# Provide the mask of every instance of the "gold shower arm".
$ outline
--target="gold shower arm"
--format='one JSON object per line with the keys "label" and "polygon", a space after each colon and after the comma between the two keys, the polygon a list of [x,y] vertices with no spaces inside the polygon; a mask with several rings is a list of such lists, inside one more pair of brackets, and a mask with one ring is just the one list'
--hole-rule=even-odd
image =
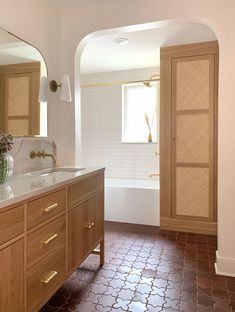
{"label": "gold shower arm", "polygon": [[150,178],[156,176],[160,176],[160,173],[153,173],[149,175]]}
{"label": "gold shower arm", "polygon": [[[149,82],[160,81],[160,75],[154,75],[149,78],[151,79],[146,80],[142,80],[126,81],[108,82],[101,83],[89,84],[85,84],[81,85],[81,88],[85,88],[100,87],[108,87],[118,85],[128,84],[139,83]],[[150,78],[153,77],[153,76],[158,78],[152,79]]]}

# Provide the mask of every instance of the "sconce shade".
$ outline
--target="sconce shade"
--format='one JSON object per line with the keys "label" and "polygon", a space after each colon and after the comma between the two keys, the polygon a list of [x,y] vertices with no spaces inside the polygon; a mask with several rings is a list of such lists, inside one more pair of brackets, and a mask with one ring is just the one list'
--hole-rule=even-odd
{"label": "sconce shade", "polygon": [[41,77],[40,83],[39,94],[38,101],[41,102],[47,102],[48,96],[48,86],[47,77],[43,77],[45,76]]}
{"label": "sconce shade", "polygon": [[60,95],[60,100],[64,102],[72,102],[71,92],[70,85],[69,77],[68,75],[64,75],[63,78],[63,80],[61,84],[58,84],[55,80],[51,80],[49,84],[47,78],[48,77],[41,77],[40,84],[38,100],[40,102],[47,102],[48,100],[48,91],[50,88],[51,92],[56,92],[59,86],[60,88],[61,86]]}
{"label": "sconce shade", "polygon": [[69,77],[68,75],[64,75],[63,78],[61,86],[60,100],[64,102],[70,102],[72,101],[70,85]]}

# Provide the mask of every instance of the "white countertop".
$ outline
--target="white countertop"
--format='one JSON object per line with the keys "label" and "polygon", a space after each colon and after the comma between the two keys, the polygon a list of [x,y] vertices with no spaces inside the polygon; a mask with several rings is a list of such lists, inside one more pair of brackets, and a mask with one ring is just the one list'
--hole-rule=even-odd
{"label": "white countertop", "polygon": [[10,178],[6,183],[0,185],[0,208],[3,208],[7,206],[27,199],[33,196],[39,195],[43,193],[48,191],[53,190],[59,187],[64,186],[72,182],[77,181],[82,178],[89,174],[97,172],[105,168],[87,168],[81,171],[73,172],[58,172],[51,174],[36,175],[24,174],[15,175]]}

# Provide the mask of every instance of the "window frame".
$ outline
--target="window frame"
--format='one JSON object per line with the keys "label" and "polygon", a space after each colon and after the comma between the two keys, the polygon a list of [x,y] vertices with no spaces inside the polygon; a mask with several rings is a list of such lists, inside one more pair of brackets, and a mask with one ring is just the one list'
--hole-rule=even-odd
{"label": "window frame", "polygon": [[155,129],[157,133],[156,140],[152,142],[145,141],[141,141],[135,140],[137,141],[131,141],[125,140],[125,107],[126,95],[125,88],[127,88],[133,86],[143,86],[143,82],[123,84],[122,87],[122,121],[121,119],[122,124],[121,143],[124,144],[158,144],[160,136],[159,137],[160,123],[160,81],[154,81],[150,84],[152,84],[156,85],[156,129]]}

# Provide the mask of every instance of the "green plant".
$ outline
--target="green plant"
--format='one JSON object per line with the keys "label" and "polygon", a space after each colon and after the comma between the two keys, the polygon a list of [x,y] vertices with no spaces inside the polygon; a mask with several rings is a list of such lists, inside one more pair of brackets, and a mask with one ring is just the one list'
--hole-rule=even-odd
{"label": "green plant", "polygon": [[4,154],[8,152],[12,149],[14,142],[13,143],[13,138],[11,134],[0,134],[0,154]]}

